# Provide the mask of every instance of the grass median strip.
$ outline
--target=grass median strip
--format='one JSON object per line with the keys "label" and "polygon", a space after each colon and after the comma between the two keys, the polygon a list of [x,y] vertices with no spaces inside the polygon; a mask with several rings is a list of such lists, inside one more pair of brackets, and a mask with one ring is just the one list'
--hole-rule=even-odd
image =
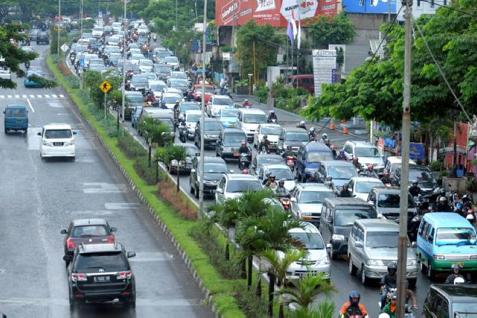
{"label": "grass median strip", "polygon": [[218,312],[224,317],[246,317],[240,309],[234,296],[234,292],[240,284],[240,280],[234,280],[224,279],[217,271],[210,262],[209,256],[203,251],[195,240],[190,236],[190,232],[197,223],[197,221],[183,219],[168,205],[161,201],[157,196],[157,190],[156,186],[146,184],[142,178],[138,175],[134,167],[134,160],[127,157],[121,150],[118,145],[117,138],[110,136],[104,126],[99,122],[79,95],[80,90],[70,86],[51,56],[48,56],[47,61],[48,66],[54,75],[58,83],[64,88],[78,108],[84,119],[88,121],[104,144],[117,159],[122,167],[142,194],[147,202],[165,225],[187,255],[199,277],[203,280],[204,286],[212,295],[214,304]]}

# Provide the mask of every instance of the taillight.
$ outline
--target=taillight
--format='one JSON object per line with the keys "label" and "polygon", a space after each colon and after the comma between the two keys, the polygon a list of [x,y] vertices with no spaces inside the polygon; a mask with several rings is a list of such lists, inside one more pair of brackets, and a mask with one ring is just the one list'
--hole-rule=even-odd
{"label": "taillight", "polygon": [[75,249],[76,245],[72,238],[68,238],[66,241],[67,249],[71,249],[69,250]]}
{"label": "taillight", "polygon": [[106,238],[106,242],[109,243],[114,243],[115,241],[115,236],[112,234],[108,235]]}
{"label": "taillight", "polygon": [[71,280],[74,282],[83,281],[87,281],[87,278],[85,273],[72,273],[71,276]]}
{"label": "taillight", "polygon": [[116,278],[119,280],[130,279],[132,276],[132,272],[130,271],[122,271],[124,272],[119,272]]}

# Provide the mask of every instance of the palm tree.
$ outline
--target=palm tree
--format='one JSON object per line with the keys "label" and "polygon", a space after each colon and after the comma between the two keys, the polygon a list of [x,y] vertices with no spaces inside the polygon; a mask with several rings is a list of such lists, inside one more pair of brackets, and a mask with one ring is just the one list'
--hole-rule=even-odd
{"label": "palm tree", "polygon": [[[208,210],[209,212],[213,212],[212,217],[213,221],[218,223],[226,228],[228,233],[230,232],[230,228],[234,227],[236,225],[238,218],[238,212],[240,204],[238,198],[233,199],[229,199],[225,200],[223,204],[216,204],[209,207]],[[230,259],[230,254],[229,239],[227,239],[225,249],[225,259],[228,260]]]}
{"label": "palm tree", "polygon": [[270,207],[270,203],[268,203],[265,199],[273,196],[270,190],[265,189],[258,191],[248,191],[243,194],[239,199],[239,208],[238,213],[240,218],[244,219],[248,217],[257,217],[264,216],[268,207]]}
{"label": "palm tree", "polygon": [[314,306],[311,308],[299,308],[291,313],[291,317],[296,318],[334,318],[334,312],[335,308],[334,303],[329,301],[325,300],[318,304],[318,306]]}
{"label": "palm tree", "polygon": [[[268,249],[261,254],[267,261],[270,265],[268,272],[270,280],[269,281],[269,288],[268,295],[269,301],[268,306],[269,316],[273,318],[273,305],[275,282],[277,282],[277,285],[282,289],[286,284],[286,276],[287,270],[292,263],[304,257],[304,251],[299,250],[295,249],[291,249],[284,252],[280,252],[272,249]],[[281,296],[280,298],[279,317],[282,318],[284,317],[284,306],[283,299]],[[279,295],[283,295],[280,292]]]}

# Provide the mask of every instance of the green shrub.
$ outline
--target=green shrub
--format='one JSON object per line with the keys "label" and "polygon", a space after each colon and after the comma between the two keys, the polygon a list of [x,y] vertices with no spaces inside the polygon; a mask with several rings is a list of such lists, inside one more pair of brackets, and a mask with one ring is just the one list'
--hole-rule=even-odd
{"label": "green shrub", "polygon": [[147,156],[147,152],[143,147],[143,146],[136,141],[130,134],[126,133],[118,135],[118,145],[121,149],[130,159],[134,159],[138,157],[143,157]]}
{"label": "green shrub", "polygon": [[253,317],[262,318],[268,317],[267,309],[268,304],[264,297],[267,292],[267,288],[263,285],[268,285],[262,283],[262,297],[257,297],[255,288],[251,288],[249,291],[245,286],[236,290],[235,296],[237,299],[239,306],[247,317]]}
{"label": "green shrub", "polygon": [[179,160],[177,161],[185,160],[186,156],[186,152],[185,148],[181,145],[168,145],[170,146],[162,147],[158,148],[156,152],[156,157],[167,165],[169,165],[172,160]]}
{"label": "green shrub", "polygon": [[268,88],[264,82],[259,82],[256,87],[254,93],[258,98],[261,103],[266,103],[268,98]]}
{"label": "green shrub", "polygon": [[156,184],[156,170],[154,166],[154,162],[152,160],[151,164],[151,167],[149,167],[149,163],[148,158],[147,156],[142,156],[137,158],[137,159],[134,163],[134,167],[139,176],[149,185],[152,185]]}
{"label": "green shrub", "polygon": [[69,75],[65,77],[65,81],[66,80],[68,86],[74,89],[78,89],[80,86],[79,80],[73,75]]}
{"label": "green shrub", "polygon": [[443,168],[443,162],[439,160],[435,160],[437,161],[432,161],[430,164],[430,169],[433,171],[441,171]]}

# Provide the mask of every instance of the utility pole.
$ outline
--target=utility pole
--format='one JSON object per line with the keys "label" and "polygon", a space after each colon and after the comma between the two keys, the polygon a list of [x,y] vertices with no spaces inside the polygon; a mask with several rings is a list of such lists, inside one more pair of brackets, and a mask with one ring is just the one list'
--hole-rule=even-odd
{"label": "utility pole", "polygon": [[403,98],[402,133],[401,149],[402,163],[401,174],[400,209],[399,225],[400,225],[398,249],[397,291],[398,293],[397,306],[397,318],[404,318],[405,313],[406,293],[407,286],[406,282],[407,260],[407,252],[408,240],[407,231],[408,209],[408,191],[409,169],[409,155],[410,133],[410,125],[411,117],[410,110],[411,88],[411,61],[412,39],[412,0],[402,0],[404,5],[406,5],[405,18],[405,40]]}
{"label": "utility pole", "polygon": [[199,194],[199,218],[202,218],[204,215],[204,201],[203,203],[204,195],[204,132],[205,110],[205,80],[206,78],[205,73],[206,69],[205,65],[206,59],[205,55],[206,51],[206,39],[207,17],[207,0],[204,0],[204,6],[203,27],[202,50],[202,87],[201,110],[201,118],[200,125],[201,129],[200,158],[200,171]]}
{"label": "utility pole", "polygon": [[178,0],[176,0],[175,3],[175,30],[177,33],[178,29]]}
{"label": "utility pole", "polygon": [[[81,0],[80,5],[80,36],[82,39],[83,35],[83,27],[84,9],[84,5],[83,0]],[[82,91],[83,87],[83,72],[81,71],[79,75],[80,77],[80,88]]]}
{"label": "utility pole", "polygon": [[61,12],[61,0],[58,0],[58,14],[57,31],[57,54],[59,57],[60,53],[60,30]]}
{"label": "utility pole", "polygon": [[[253,82],[252,87],[256,82],[257,78],[256,80],[256,50],[255,39],[253,42]],[[252,90],[253,92],[253,89]]]}
{"label": "utility pole", "polygon": [[126,39],[127,30],[126,21],[127,0],[122,0],[124,1],[123,14],[123,33],[124,31],[123,38],[123,56],[122,77],[122,96],[121,111],[121,115],[122,121],[124,121],[125,111],[125,78],[126,72],[125,74],[126,53],[126,46],[127,48]]}

